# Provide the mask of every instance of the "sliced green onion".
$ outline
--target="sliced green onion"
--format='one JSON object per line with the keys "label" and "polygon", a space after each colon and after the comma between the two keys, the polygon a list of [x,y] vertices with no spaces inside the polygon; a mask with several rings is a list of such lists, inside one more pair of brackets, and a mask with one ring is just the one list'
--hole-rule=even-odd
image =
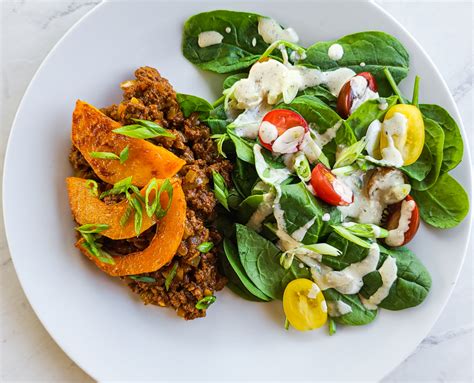
{"label": "sliced green onion", "polygon": [[177,270],[178,266],[178,262],[176,261],[173,266],[166,278],[165,283],[165,288],[167,292],[173,280],[176,275]]}
{"label": "sliced green onion", "polygon": [[345,239],[358,245],[365,248],[371,248],[371,244],[361,239],[353,234],[345,228],[341,226],[332,225],[333,230]]}
{"label": "sliced green onion", "polygon": [[290,324],[288,319],[286,317],[285,320],[285,326],[284,324],[285,330],[289,330]]}
{"label": "sliced green onion", "polygon": [[310,165],[306,157],[302,152],[301,154],[296,156],[294,166],[295,171],[298,176],[302,181],[307,182],[311,179],[311,170]]}
{"label": "sliced green onion", "polygon": [[132,206],[129,204],[127,207],[127,208],[124,213],[120,219],[120,223],[121,227],[124,227],[127,223],[130,217],[133,210]]}
{"label": "sliced green onion", "polygon": [[331,171],[334,175],[339,176],[343,176],[351,174],[358,168],[352,165],[347,165],[349,166],[345,166],[333,169]]}
{"label": "sliced green onion", "polygon": [[[111,264],[115,264],[114,259],[106,252],[99,248],[101,247],[95,242],[96,237],[95,233],[99,233],[97,231],[88,232],[94,229],[88,228],[87,225],[83,225],[83,226],[76,228],[81,234],[85,241],[82,245],[87,249],[89,253],[97,258],[103,263]],[[103,227],[106,226],[108,227],[108,225],[102,225]],[[83,228],[81,232],[80,228]],[[86,226],[85,228],[82,227]]]}
{"label": "sliced green onion", "polygon": [[343,227],[350,232],[355,235],[359,237],[368,238],[386,238],[388,235],[388,231],[385,229],[373,224],[348,223],[343,223]]}
{"label": "sliced green onion", "polygon": [[195,307],[200,310],[204,310],[206,309],[212,304],[216,301],[216,297],[212,295],[211,296],[207,296],[203,298],[196,303]]}
{"label": "sliced green onion", "polygon": [[303,248],[322,255],[336,256],[340,256],[342,253],[340,250],[333,246],[326,243],[318,243],[316,244],[306,245],[302,246]]}
{"label": "sliced green onion", "polygon": [[202,253],[206,253],[210,251],[214,246],[215,245],[211,242],[204,242],[197,246],[197,250],[198,250]]}
{"label": "sliced green onion", "polygon": [[142,216],[142,206],[140,202],[136,196],[130,196],[127,191],[126,196],[127,194],[127,199],[130,205],[131,206],[132,206],[135,211],[134,215],[135,219],[135,223],[134,226],[137,237],[140,235],[142,224],[143,217]]}
{"label": "sliced green onion", "polygon": [[81,233],[86,234],[92,234],[99,233],[109,228],[109,225],[105,224],[87,224],[74,228]]}
{"label": "sliced green onion", "polygon": [[285,251],[280,257],[280,265],[285,269],[289,269],[293,263],[295,252],[290,250],[291,251]]}
{"label": "sliced green onion", "polygon": [[[173,188],[171,182],[167,178],[163,183],[159,190],[158,194],[156,198],[159,202],[156,211],[155,209],[155,214],[157,218],[161,218],[165,216],[167,213],[171,205],[173,196]],[[162,193],[167,193],[168,197],[168,202],[165,208],[162,208],[161,201],[161,197]]]}
{"label": "sliced green onion", "polygon": [[99,196],[98,186],[97,182],[91,179],[88,179],[86,182],[86,187],[89,188],[90,193],[94,196],[97,197]]}
{"label": "sliced green onion", "polygon": [[[157,208],[160,201],[158,197],[158,191],[159,193],[157,179],[153,178],[148,185],[145,194],[145,206],[147,215],[151,218],[155,212]],[[150,203],[150,193],[155,190],[155,197],[153,203]]]}
{"label": "sliced green onion", "polygon": [[272,52],[279,47],[282,46],[289,48],[292,50],[297,52],[300,56],[304,56],[306,53],[306,49],[296,44],[283,40],[278,40],[271,44],[261,56],[260,55],[259,61],[271,55]]}
{"label": "sliced green onion", "polygon": [[229,192],[226,186],[226,184],[224,178],[217,172],[213,170],[212,175],[213,173],[214,189],[214,193],[217,199],[221,204],[221,205],[229,211],[228,200]]}
{"label": "sliced green onion", "polygon": [[115,154],[111,152],[96,152],[94,151],[89,153],[89,155],[93,158],[111,160],[120,160],[120,157]]}
{"label": "sliced green onion", "polygon": [[225,141],[229,139],[229,136],[226,133],[222,134],[215,134],[210,137],[215,140],[218,152],[222,157],[227,158],[227,157],[224,151],[223,150],[223,145]]}
{"label": "sliced green onion", "polygon": [[126,162],[129,156],[129,147],[128,145],[120,152],[119,156],[120,164],[122,164]]}
{"label": "sliced green onion", "polygon": [[152,277],[144,276],[137,276],[131,275],[133,276],[129,276],[130,279],[141,282],[148,283],[155,283],[156,281],[156,279]]}
{"label": "sliced green onion", "polygon": [[359,157],[364,149],[366,145],[366,138],[364,137],[360,140],[350,146],[344,148],[337,156],[336,154],[337,159],[333,167],[336,168],[344,167],[353,164]]}
{"label": "sliced green onion", "polygon": [[106,196],[111,195],[115,195],[119,194],[124,193],[132,186],[132,176],[130,176],[115,183],[113,187],[109,190],[102,192],[100,196],[100,199],[102,199]]}
{"label": "sliced green onion", "polygon": [[157,137],[161,136],[165,137],[174,138],[176,137],[166,129],[155,123],[151,121],[144,120],[138,119],[131,119],[138,124],[126,125],[121,127],[113,130],[113,132],[119,134],[134,138],[143,139],[148,139]]}

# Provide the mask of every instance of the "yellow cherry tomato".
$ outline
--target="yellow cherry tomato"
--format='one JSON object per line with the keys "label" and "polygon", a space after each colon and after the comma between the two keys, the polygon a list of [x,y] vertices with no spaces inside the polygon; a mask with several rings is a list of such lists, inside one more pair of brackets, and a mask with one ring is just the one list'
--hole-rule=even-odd
{"label": "yellow cherry tomato", "polygon": [[[407,128],[405,137],[392,136],[395,146],[400,152],[402,156],[404,166],[414,163],[419,157],[423,149],[425,137],[425,132],[423,118],[421,112],[416,106],[408,104],[397,104],[389,109],[384,118],[384,122],[392,118],[396,112],[405,116],[407,120]],[[380,139],[380,151],[389,146],[389,140],[383,130]]]}
{"label": "yellow cherry tomato", "polygon": [[301,278],[292,281],[288,284],[284,292],[283,299],[283,306],[285,314],[291,326],[300,331],[312,330],[323,326],[327,320],[327,306],[323,295],[320,289],[315,283],[307,279]]}

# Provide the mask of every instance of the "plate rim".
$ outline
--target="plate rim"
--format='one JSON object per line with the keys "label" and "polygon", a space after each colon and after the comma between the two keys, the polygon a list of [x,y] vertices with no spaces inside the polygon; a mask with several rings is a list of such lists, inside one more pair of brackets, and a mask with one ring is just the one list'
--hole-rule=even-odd
{"label": "plate rim", "polygon": [[[367,3],[373,6],[399,28],[416,47],[429,63],[440,80],[444,91],[452,105],[455,120],[459,124],[464,143],[464,161],[468,163],[468,174],[471,182],[471,192],[469,196],[470,205],[474,199],[474,184],[471,148],[468,143],[466,130],[457,105],[444,77],[427,52],[414,36],[405,28],[403,24],[374,0],[369,0]],[[2,179],[2,206],[4,213],[6,204],[5,187],[9,171],[9,160],[11,148],[11,142],[16,130],[17,121],[32,87],[42,70],[47,64],[50,58],[76,28],[97,11],[109,3],[113,3],[113,0],[104,0],[92,7],[68,29],[52,47],[37,68],[26,89],[17,108],[8,137],[4,159],[4,169]],[[36,305],[31,301],[28,293],[25,288],[23,278],[18,271],[13,254],[10,249],[8,221],[6,214],[3,214],[6,241],[7,247],[21,287],[33,311],[43,327],[64,353],[90,377],[95,380],[100,380],[87,368],[71,356],[72,352],[53,332],[46,324]],[[467,220],[467,239],[464,246],[462,258],[457,268],[453,283],[450,287],[446,298],[436,314],[432,325],[427,328],[422,337],[424,339],[439,319],[451,297],[459,279],[460,274],[466,260],[468,249],[473,238],[472,234],[474,218],[471,204]],[[389,370],[385,371],[384,378],[400,365],[416,349],[417,345],[412,348],[407,348],[406,355]],[[161,3],[172,2],[186,3],[190,0],[156,0]],[[299,0],[308,3],[312,0]]]}

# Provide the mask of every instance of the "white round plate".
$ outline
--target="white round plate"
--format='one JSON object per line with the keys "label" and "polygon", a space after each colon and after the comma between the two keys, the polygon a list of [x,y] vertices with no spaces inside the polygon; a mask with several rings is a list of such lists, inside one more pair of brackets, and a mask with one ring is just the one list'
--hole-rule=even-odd
{"label": "white round plate", "polygon": [[[377,6],[370,2],[260,1],[169,1],[158,2],[107,2],[97,7],[68,32],[41,66],[24,97],[14,123],[7,152],[4,179],[4,210],[9,247],[21,283],[36,313],[53,338],[76,363],[97,380],[269,380],[378,380],[406,358],[432,327],[448,299],[461,268],[468,240],[470,216],[455,230],[439,231],[423,227],[411,246],[432,274],[433,287],[426,301],[419,307],[399,312],[382,311],[373,323],[364,327],[339,327],[336,336],[329,337],[326,329],[305,333],[284,330],[284,317],[280,301],[268,304],[246,302],[227,290],[217,293],[218,302],[209,309],[207,318],[186,322],[176,316],[172,310],[143,305],[119,280],[106,276],[74,248],[74,231],[64,181],[71,172],[69,162],[71,113],[78,98],[100,107],[120,101],[119,82],[132,78],[135,68],[145,65],[156,67],[181,92],[195,94],[213,100],[218,96],[222,77],[200,71],[183,58],[180,48],[183,22],[193,14],[214,9],[244,10],[271,16],[298,31],[304,45],[364,30],[383,30],[399,38],[411,54],[411,70],[402,87],[409,93],[416,73],[422,77],[420,97],[423,102],[440,104],[449,110],[461,125],[460,117],[446,85],[433,64],[415,40],[393,19]],[[470,193],[471,183],[469,153],[466,145],[464,162],[452,173]]]}

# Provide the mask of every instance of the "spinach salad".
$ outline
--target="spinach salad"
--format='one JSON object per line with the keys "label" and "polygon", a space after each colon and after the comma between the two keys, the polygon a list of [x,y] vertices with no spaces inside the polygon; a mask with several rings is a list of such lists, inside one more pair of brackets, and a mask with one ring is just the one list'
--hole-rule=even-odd
{"label": "spinach salad", "polygon": [[470,208],[464,188],[448,173],[462,160],[463,144],[459,126],[442,106],[419,103],[419,77],[415,79],[413,95],[403,95],[397,85],[409,72],[409,53],[395,37],[379,31],[360,32],[331,41],[319,42],[307,48],[298,45],[298,36],[292,28],[284,28],[273,19],[256,14],[219,10],[192,16],[184,25],[182,52],[188,60],[204,70],[225,74],[222,96],[213,104],[195,96],[179,94],[178,100],[185,116],[195,112],[210,128],[220,154],[234,162],[232,185],[226,183],[218,173],[214,173],[214,191],[225,212],[219,220],[226,237],[222,246],[222,269],[228,280],[228,287],[242,298],[253,301],[283,300],[286,323],[299,330],[311,330],[328,323],[331,335],[335,332],[335,323],[346,325],[364,325],[373,321],[379,308],[401,310],[422,304],[432,286],[430,274],[417,257],[404,246],[415,236],[421,220],[436,228],[449,229],[461,223]]}

